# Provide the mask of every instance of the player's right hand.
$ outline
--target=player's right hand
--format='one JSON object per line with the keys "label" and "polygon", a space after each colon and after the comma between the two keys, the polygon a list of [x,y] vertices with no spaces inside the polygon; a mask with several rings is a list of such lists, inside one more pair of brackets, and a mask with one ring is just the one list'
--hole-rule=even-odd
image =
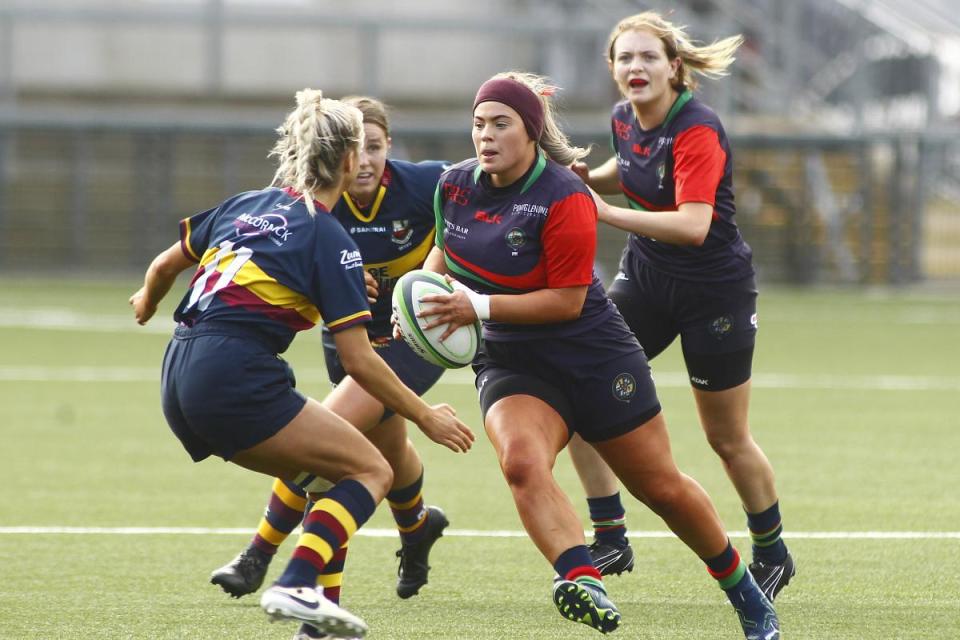
{"label": "player's right hand", "polygon": [[151,304],[147,302],[144,294],[146,290],[142,287],[130,297],[128,303],[133,306],[136,321],[141,325],[145,325],[156,312],[157,308],[156,304]]}
{"label": "player's right hand", "polygon": [[427,437],[438,444],[445,446],[455,452],[467,452],[472,447],[475,437],[471,429],[457,418],[454,409],[446,403],[431,406],[430,412],[417,424]]}
{"label": "player's right hand", "polygon": [[376,301],[379,295],[379,290],[378,283],[374,277],[368,272],[364,270],[364,278],[366,287],[366,291],[369,303],[372,304]]}

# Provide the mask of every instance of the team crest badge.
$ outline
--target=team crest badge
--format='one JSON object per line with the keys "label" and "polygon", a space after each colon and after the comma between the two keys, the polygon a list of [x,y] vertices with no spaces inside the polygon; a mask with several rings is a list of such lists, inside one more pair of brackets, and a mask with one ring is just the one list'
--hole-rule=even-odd
{"label": "team crest badge", "polygon": [[727,314],[716,319],[711,322],[709,330],[712,335],[718,339],[722,339],[733,329],[734,323],[733,318]]}
{"label": "team crest badge", "polygon": [[526,243],[526,237],[522,229],[515,227],[506,232],[505,239],[507,244],[512,250],[512,255],[517,255],[518,249]]}
{"label": "team crest badge", "polygon": [[392,223],[392,230],[391,241],[397,244],[406,244],[410,239],[413,232],[408,219],[404,219],[402,220],[394,220]]}
{"label": "team crest badge", "polygon": [[612,389],[613,395],[618,401],[629,402],[636,392],[637,386],[635,378],[630,373],[622,373],[617,375],[613,382]]}

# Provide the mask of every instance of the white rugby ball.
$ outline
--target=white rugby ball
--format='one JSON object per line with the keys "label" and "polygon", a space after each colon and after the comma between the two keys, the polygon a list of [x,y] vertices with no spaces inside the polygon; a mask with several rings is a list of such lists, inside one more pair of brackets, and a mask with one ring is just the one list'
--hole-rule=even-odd
{"label": "white rugby ball", "polygon": [[453,289],[440,274],[425,270],[417,269],[406,273],[400,277],[395,286],[392,298],[393,310],[405,341],[412,350],[428,362],[448,369],[464,367],[473,361],[479,347],[481,332],[480,322],[462,326],[441,342],[439,338],[446,330],[447,325],[442,325],[428,330],[422,328],[432,319],[416,317],[421,310],[428,309],[433,303],[421,303],[420,298],[427,295],[452,293]]}

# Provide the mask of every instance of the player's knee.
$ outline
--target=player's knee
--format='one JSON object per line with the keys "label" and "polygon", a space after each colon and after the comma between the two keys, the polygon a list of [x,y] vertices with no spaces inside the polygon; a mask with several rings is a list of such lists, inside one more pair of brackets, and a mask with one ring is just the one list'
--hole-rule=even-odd
{"label": "player's knee", "polygon": [[550,474],[549,467],[540,455],[531,455],[530,452],[519,448],[506,448],[501,454],[500,465],[505,479],[509,486],[516,488],[521,488],[533,486],[546,475]]}
{"label": "player's knee", "polygon": [[707,439],[710,446],[722,460],[727,461],[735,459],[747,451],[752,447],[752,440],[748,432],[743,433],[727,430],[723,432],[707,432]]}
{"label": "player's knee", "polygon": [[662,516],[671,512],[679,502],[685,489],[683,485],[682,478],[679,474],[665,474],[649,479],[642,488],[643,502],[657,514]]}

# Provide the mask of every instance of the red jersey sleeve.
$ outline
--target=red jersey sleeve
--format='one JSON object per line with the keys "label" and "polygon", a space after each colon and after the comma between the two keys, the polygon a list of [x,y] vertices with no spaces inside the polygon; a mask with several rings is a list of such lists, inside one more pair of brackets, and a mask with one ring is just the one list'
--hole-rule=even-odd
{"label": "red jersey sleeve", "polygon": [[723,176],[726,160],[726,154],[720,144],[717,132],[708,126],[700,125],[691,128],[678,135],[674,143],[674,161],[675,201],[677,205],[687,202],[699,202],[715,205],[717,188]]}
{"label": "red jersey sleeve", "polygon": [[547,287],[552,288],[560,288],[591,285],[593,278],[593,271],[597,239],[597,212],[595,203],[589,195],[577,192],[553,204],[549,211],[547,220],[542,233],[546,271]]}

